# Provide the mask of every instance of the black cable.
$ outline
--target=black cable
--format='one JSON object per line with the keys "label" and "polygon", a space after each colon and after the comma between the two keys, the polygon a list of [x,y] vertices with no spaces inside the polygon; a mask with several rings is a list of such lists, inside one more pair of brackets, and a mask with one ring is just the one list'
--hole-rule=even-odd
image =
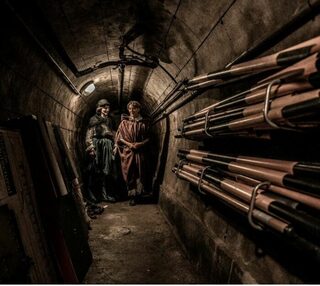
{"label": "black cable", "polygon": [[223,18],[235,3],[238,0],[233,0],[228,7],[212,27],[209,32],[206,36],[202,41],[198,47],[192,54],[188,60],[180,70],[175,77],[176,79],[178,76],[181,72],[191,60],[204,43],[215,29],[221,22]]}

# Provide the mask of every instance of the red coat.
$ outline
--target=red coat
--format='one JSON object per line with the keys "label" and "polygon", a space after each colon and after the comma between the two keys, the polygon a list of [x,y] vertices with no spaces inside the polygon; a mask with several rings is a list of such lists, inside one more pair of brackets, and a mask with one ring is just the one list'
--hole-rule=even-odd
{"label": "red coat", "polygon": [[121,165],[123,177],[127,185],[129,190],[136,188],[136,182],[138,178],[144,186],[145,184],[146,169],[145,164],[145,148],[144,146],[136,150],[132,150],[122,142],[119,140],[123,139],[128,142],[132,143],[141,142],[148,139],[149,123],[148,121],[142,118],[135,119],[125,115],[122,115],[121,122],[119,126],[115,137],[115,141],[118,146],[118,148],[121,160]]}

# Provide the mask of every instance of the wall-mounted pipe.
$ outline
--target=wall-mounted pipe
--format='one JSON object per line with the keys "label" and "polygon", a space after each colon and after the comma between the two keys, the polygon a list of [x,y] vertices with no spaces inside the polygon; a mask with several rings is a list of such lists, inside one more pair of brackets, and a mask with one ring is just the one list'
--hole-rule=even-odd
{"label": "wall-mounted pipe", "polygon": [[62,77],[63,79],[74,93],[81,96],[80,92],[63,70],[58,63],[50,53],[40,41],[34,34],[27,24],[25,22],[15,11],[14,7],[10,4],[8,0],[6,0],[5,3],[12,12],[14,15],[26,30],[39,47],[53,64],[57,69],[59,73]]}
{"label": "wall-mounted pipe", "polygon": [[127,66],[132,65],[142,66],[151,68],[155,68],[159,65],[158,64],[157,62],[153,62],[143,61],[140,59],[130,59],[126,58],[122,60],[112,61],[107,61],[86,69],[85,70],[77,71],[75,75],[76,77],[80,77],[91,73],[99,69],[101,69],[110,66],[117,66],[123,63]]}
{"label": "wall-mounted pipe", "polygon": [[126,45],[125,47],[130,51],[135,54],[139,55],[140,57],[144,57],[145,59],[158,64],[157,65],[156,67],[158,66],[171,78],[172,82],[173,80],[176,84],[177,82],[175,78],[165,67],[161,65],[158,58],[149,56],[147,55],[142,54],[132,49],[130,46]]}
{"label": "wall-mounted pipe", "polygon": [[119,109],[122,109],[123,97],[123,91],[124,81],[125,65],[124,63],[120,63],[118,69],[118,103]]}
{"label": "wall-mounted pipe", "polygon": [[173,112],[180,108],[186,104],[191,101],[202,93],[204,92],[202,91],[195,91],[193,92],[192,92],[181,101],[175,105],[169,110],[161,114],[161,116],[155,119],[152,123],[152,125],[153,125],[165,118]]}
{"label": "wall-mounted pipe", "polygon": [[[320,13],[320,0],[316,0],[312,1],[309,0],[307,5],[297,14],[278,30],[262,40],[262,41],[253,47],[244,52],[239,56],[226,65],[226,67],[251,59],[267,50],[284,38],[303,25],[314,17]],[[164,113],[153,121],[153,125],[154,124],[166,117],[170,114],[183,106],[195,98],[202,93],[208,89],[206,88],[201,90],[194,92],[190,94],[168,111]],[[215,88],[223,86],[232,83],[232,80],[213,86]],[[166,108],[174,103],[174,101],[167,105]],[[236,77],[235,82],[238,80]],[[157,116],[160,114],[158,112]]]}
{"label": "wall-mounted pipe", "polygon": [[320,0],[316,0],[312,1],[308,0],[307,2],[308,4],[285,24],[277,30],[270,35],[267,36],[261,41],[256,45],[243,52],[235,59],[225,66],[227,68],[231,66],[251,59],[261,54],[266,51],[289,35],[303,25],[315,17],[320,11]]}
{"label": "wall-mounted pipe", "polygon": [[173,80],[176,84],[177,82],[174,76],[166,69],[159,63],[158,66],[171,78],[172,82]]}
{"label": "wall-mounted pipe", "polygon": [[[184,95],[186,92],[190,92],[191,93],[186,96],[180,101],[174,105],[172,107],[171,105],[176,102],[178,98],[170,102],[170,105],[166,105],[165,108],[167,108],[171,106],[171,108],[165,112],[162,113],[160,117],[157,117],[160,113],[161,112],[157,113],[156,117],[152,117],[154,119],[152,123],[153,124],[154,124],[161,120],[165,118],[173,112],[190,102],[197,97],[206,91],[213,88],[220,88],[224,86],[230,85],[235,83],[240,82],[246,79],[261,75],[262,74],[258,72],[253,75],[249,74],[238,77],[219,83],[212,87],[206,87],[192,91],[191,92],[185,89],[182,91]],[[163,107],[161,111],[165,111]]]}
{"label": "wall-mounted pipe", "polygon": [[158,115],[164,112],[165,112],[166,108],[170,107],[170,106],[181,98],[186,92],[186,90],[184,89],[180,90],[179,90],[173,94],[174,95],[167,100],[169,101],[165,101],[161,108],[156,112],[153,114],[152,118],[154,119],[158,117]]}
{"label": "wall-mounted pipe", "polygon": [[181,88],[184,83],[184,81],[180,81],[179,83],[175,85],[175,86],[166,96],[163,100],[159,103],[151,114],[151,117],[155,117],[158,113],[158,112],[164,105],[171,97],[175,93]]}

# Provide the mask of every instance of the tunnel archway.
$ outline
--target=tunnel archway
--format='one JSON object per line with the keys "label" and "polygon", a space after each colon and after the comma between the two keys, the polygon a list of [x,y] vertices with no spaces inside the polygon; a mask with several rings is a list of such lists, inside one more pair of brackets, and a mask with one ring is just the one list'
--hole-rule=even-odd
{"label": "tunnel archway", "polygon": [[[84,151],[86,148],[85,140],[86,132],[88,128],[89,120],[95,113],[97,100],[106,99],[110,102],[111,110],[110,114],[115,122],[115,126],[119,125],[121,116],[129,113],[126,109],[127,103],[131,100],[138,99],[142,104],[141,115],[146,118],[150,118],[150,103],[154,100],[147,95],[135,95],[128,97],[122,99],[122,106],[119,106],[119,94],[118,85],[114,85],[111,80],[103,73],[92,80],[88,81],[94,84],[95,88],[89,95],[75,95],[76,99],[81,102],[79,105],[79,113],[81,116],[75,121],[75,125],[79,127],[79,132],[76,133],[74,138],[72,139],[75,144],[75,154],[79,163],[80,172],[86,169],[87,155]],[[148,177],[152,177],[149,181],[146,192],[156,199],[158,197],[159,187],[153,188],[153,181],[157,180],[158,174],[157,163],[161,155],[159,151],[159,143],[162,139],[161,137],[163,132],[161,128],[155,128],[155,126],[151,126],[151,120],[149,119],[150,127],[150,146],[147,151],[148,161]],[[119,196],[126,191],[124,190],[119,190]],[[118,170],[119,176],[121,176],[121,171]],[[88,186],[84,185],[84,189]]]}

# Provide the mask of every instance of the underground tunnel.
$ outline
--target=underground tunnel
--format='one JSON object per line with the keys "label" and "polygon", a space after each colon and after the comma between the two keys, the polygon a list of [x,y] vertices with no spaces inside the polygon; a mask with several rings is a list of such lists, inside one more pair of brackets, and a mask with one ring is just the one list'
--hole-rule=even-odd
{"label": "underground tunnel", "polygon": [[[316,135],[319,130],[320,0],[251,1],[247,0],[172,0],[122,0],[44,0],[3,0],[0,5],[0,227],[0,283],[69,283],[156,284],[160,283],[259,284],[292,284],[319,283],[320,251],[320,162],[319,143]],[[148,164],[144,192],[135,206],[129,206],[128,188],[122,175],[119,148],[114,155],[118,175],[113,189],[117,202],[92,202],[88,196],[88,155],[86,138],[91,119],[98,111],[96,103],[105,98],[111,107],[109,117],[114,120],[114,133],[125,120],[134,120],[128,115],[127,104],[133,101],[139,102],[141,115],[149,131],[143,153]]]}

